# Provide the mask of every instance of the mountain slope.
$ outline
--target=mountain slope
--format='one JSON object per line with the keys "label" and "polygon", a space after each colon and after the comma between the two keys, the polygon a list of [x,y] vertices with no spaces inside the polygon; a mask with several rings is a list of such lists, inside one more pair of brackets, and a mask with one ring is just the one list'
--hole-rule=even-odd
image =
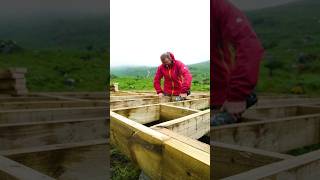
{"label": "mountain slope", "polygon": [[[261,71],[259,84],[257,90],[267,92],[290,93],[294,88],[298,87],[308,94],[320,94],[320,78],[318,78],[320,74],[320,10],[320,1],[314,0],[302,0],[275,7],[266,8],[253,11],[248,11],[247,14],[252,23],[254,28],[264,45],[266,52]],[[267,68],[274,62],[275,69],[272,77],[270,77],[270,69]]]}
{"label": "mountain slope", "polygon": [[[134,67],[121,66],[119,67],[111,67],[111,69],[110,70],[112,75],[119,76],[130,76],[134,77],[139,76],[146,77],[148,74],[153,77],[157,68],[157,67],[140,66]],[[193,75],[194,74],[206,74],[209,78],[210,70],[210,66],[209,61],[205,61],[200,63],[188,65],[189,68]]]}
{"label": "mountain slope", "polygon": [[0,18],[0,40],[15,40],[21,47],[28,49],[61,49],[65,48],[72,49],[83,49],[89,46],[93,46],[95,48],[106,48],[109,44],[108,37],[109,31],[108,14],[90,15],[79,14],[81,15],[58,16],[58,15],[38,17],[34,16],[22,18],[14,18],[6,19]]}

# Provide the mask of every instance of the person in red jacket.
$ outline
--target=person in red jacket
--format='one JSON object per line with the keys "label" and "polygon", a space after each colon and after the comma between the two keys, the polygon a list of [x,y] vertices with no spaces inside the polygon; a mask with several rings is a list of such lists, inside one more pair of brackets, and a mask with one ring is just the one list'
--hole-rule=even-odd
{"label": "person in red jacket", "polygon": [[[192,80],[192,76],[186,65],[185,65],[180,61],[175,59],[174,55],[171,52],[167,52],[163,54],[160,57],[162,63],[158,68],[155,75],[154,80],[154,87],[159,97],[166,96],[179,96],[183,98],[186,98],[190,93],[190,89]],[[161,79],[164,78],[164,87],[162,90],[161,83]]]}
{"label": "person in red jacket", "polygon": [[247,100],[253,92],[258,80],[260,62],[263,55],[263,50],[262,46],[245,15],[238,9],[226,0],[211,0],[210,24],[211,28],[210,36],[211,76],[211,109],[216,110],[221,110],[230,114],[236,119],[240,118],[242,113],[245,111],[248,105]]}

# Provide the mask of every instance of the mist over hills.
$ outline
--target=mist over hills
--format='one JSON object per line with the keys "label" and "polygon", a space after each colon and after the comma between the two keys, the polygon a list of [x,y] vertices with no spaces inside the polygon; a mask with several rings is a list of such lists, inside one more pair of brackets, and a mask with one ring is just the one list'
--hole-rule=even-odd
{"label": "mist over hills", "polygon": [[263,8],[276,6],[285,4],[293,2],[298,0],[229,0],[232,2],[238,7],[241,9],[246,10],[250,10],[259,9]]}
{"label": "mist over hills", "polygon": [[93,46],[99,48],[106,48],[109,44],[108,36],[109,34],[109,4],[104,0],[94,0],[90,1],[84,0],[72,0],[64,1],[60,0],[52,1],[30,0],[23,2],[16,0],[5,0],[1,2],[0,11],[0,40],[13,40],[15,41],[24,48],[31,49],[60,49],[64,48],[71,49],[80,49],[86,46]]}

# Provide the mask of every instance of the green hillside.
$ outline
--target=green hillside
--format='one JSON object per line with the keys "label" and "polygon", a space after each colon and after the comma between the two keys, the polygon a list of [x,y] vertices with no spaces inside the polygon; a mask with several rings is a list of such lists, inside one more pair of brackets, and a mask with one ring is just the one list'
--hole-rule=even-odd
{"label": "green hillside", "polygon": [[77,16],[34,17],[1,19],[0,26],[0,42],[3,40],[11,40],[16,42],[18,46],[22,48],[22,51],[8,53],[0,51],[0,68],[15,67],[24,67],[28,68],[27,79],[27,85],[30,91],[103,91],[108,83],[109,75],[109,45],[108,36],[109,30],[108,23],[108,19],[106,15],[81,15]]}
{"label": "green hillside", "polygon": [[[0,68],[13,67],[25,67],[29,70],[26,75],[27,81],[27,86],[30,91],[102,91],[106,88],[109,73],[108,62],[109,56],[106,51],[70,51],[48,50],[25,50],[27,51],[5,55],[0,53]],[[90,57],[90,60],[85,58]]]}
{"label": "green hillside", "polygon": [[[110,71],[111,73],[112,74],[118,76],[147,76],[149,71],[152,76],[154,75],[157,68],[158,67],[139,66],[135,67],[121,66],[119,67],[111,67]],[[188,65],[189,68],[191,72],[196,73],[202,73],[202,72],[206,74],[210,73],[210,66],[209,61],[205,61],[200,63]]]}
{"label": "green hillside", "polygon": [[112,74],[116,76],[122,77],[127,76],[132,76],[134,77],[139,76],[146,77],[148,74],[149,71],[151,75],[155,74],[156,68],[156,67],[141,66],[133,67],[125,66],[121,66],[119,67],[111,67],[110,72]]}
{"label": "green hillside", "polygon": [[[157,67],[148,67],[144,66],[136,67],[127,67],[123,66],[123,67],[110,68],[111,76],[111,82],[118,82],[120,89],[125,90],[153,90],[153,78],[156,71]],[[210,66],[209,61],[205,61],[200,63],[188,65],[189,68],[193,76],[193,81],[192,90],[201,91],[208,91],[210,88]]]}
{"label": "green hillside", "polygon": [[320,92],[320,33],[320,1],[314,0],[303,0],[276,7],[247,12],[247,14],[251,20],[252,23],[266,50],[266,55],[262,67],[259,84],[257,90],[265,92],[290,93],[296,93],[319,94]]}

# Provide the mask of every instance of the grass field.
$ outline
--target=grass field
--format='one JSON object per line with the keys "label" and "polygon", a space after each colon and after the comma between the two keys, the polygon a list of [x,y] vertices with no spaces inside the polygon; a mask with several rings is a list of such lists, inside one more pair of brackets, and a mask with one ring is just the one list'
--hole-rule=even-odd
{"label": "grass field", "polygon": [[110,162],[111,172],[111,179],[116,180],[134,180],[138,179],[140,174],[140,169],[130,162],[132,161],[125,156],[118,150],[114,147],[112,146],[110,149],[111,159],[112,161]]}
{"label": "grass field", "polygon": [[109,28],[108,27],[107,15],[81,15],[75,16],[54,16],[50,17],[46,16],[42,17],[34,16],[22,18],[1,19],[0,26],[0,40],[9,40],[16,41],[19,46],[23,49],[21,52],[7,53],[0,53],[0,68],[17,67],[25,67],[28,69],[27,78],[27,86],[31,92],[36,91],[102,91],[106,90],[106,85],[109,84],[109,43],[107,40]]}
{"label": "grass field", "polygon": [[[111,83],[115,82],[119,83],[119,88],[125,90],[153,90],[153,80],[156,69],[156,67],[121,67],[119,68],[111,68]],[[191,90],[194,91],[210,91],[210,67],[209,60],[201,63],[189,65],[189,68],[192,74],[193,78]],[[148,72],[150,72],[149,77]]]}
{"label": "grass field", "polygon": [[[26,75],[27,81],[27,86],[31,92],[34,91],[57,91],[55,92],[64,91],[104,91],[106,88],[108,77],[108,62],[106,61],[108,58],[108,53],[105,51],[80,51],[70,50],[66,51],[52,50],[25,50],[27,51],[5,55],[0,55],[0,67],[25,67],[29,70]],[[84,57],[90,57],[90,59],[82,58]],[[68,81],[72,81],[71,85]]]}
{"label": "grass field", "polygon": [[[303,0],[276,7],[247,12],[256,32],[262,41],[266,51],[266,55],[262,67],[259,84],[257,90],[261,92],[292,93],[292,89],[299,87],[305,91],[303,93],[315,95],[320,94],[320,37],[319,31],[320,29],[320,11],[318,10],[320,6],[320,1],[314,0]],[[273,67],[273,75],[269,76],[269,69],[266,67]],[[304,61],[298,59],[302,53],[305,57]]]}

